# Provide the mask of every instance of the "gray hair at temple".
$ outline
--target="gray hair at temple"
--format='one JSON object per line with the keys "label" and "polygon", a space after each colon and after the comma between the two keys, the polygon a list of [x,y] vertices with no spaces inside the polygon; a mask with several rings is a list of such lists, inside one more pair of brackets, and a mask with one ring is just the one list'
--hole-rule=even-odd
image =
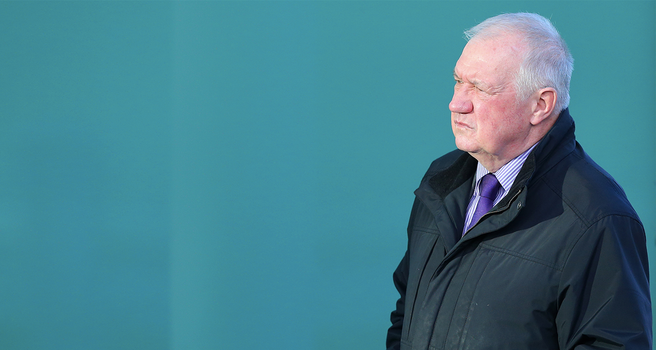
{"label": "gray hair at temple", "polygon": [[554,111],[558,113],[569,106],[569,90],[573,67],[573,58],[564,41],[549,20],[537,14],[529,13],[512,13],[510,14],[502,14],[488,19],[465,32],[466,40],[491,38],[497,35],[508,34],[519,34],[523,36],[528,48],[515,80],[516,89],[519,100],[526,99],[534,92],[542,88],[551,87],[555,89],[557,94],[557,100]]}

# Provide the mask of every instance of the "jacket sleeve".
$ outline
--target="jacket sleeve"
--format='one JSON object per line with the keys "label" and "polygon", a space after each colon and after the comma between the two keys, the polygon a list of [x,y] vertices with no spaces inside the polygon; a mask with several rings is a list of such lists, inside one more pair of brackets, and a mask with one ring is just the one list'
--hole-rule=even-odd
{"label": "jacket sleeve", "polygon": [[573,246],[563,270],[559,287],[558,310],[556,319],[560,348],[576,350],[593,349],[613,349],[652,350],[652,322],[646,242],[644,228],[636,218],[616,215],[606,217],[592,224]]}
{"label": "jacket sleeve", "polygon": [[407,274],[408,268],[407,257],[408,255],[407,250],[405,255],[399,264],[393,275],[393,278],[395,286],[401,297],[397,300],[395,309],[391,314],[391,318],[392,326],[388,329],[386,345],[388,350],[400,350],[400,343],[404,318],[405,298],[407,283]]}
{"label": "jacket sleeve", "polygon": [[410,250],[412,235],[416,214],[420,205],[419,199],[415,198],[411,212],[407,229],[408,243],[406,251],[404,256],[393,274],[393,278],[394,284],[400,296],[396,303],[396,308],[391,314],[391,318],[392,325],[388,330],[386,345],[388,350],[399,350],[405,314],[405,301],[409,275],[410,254]]}

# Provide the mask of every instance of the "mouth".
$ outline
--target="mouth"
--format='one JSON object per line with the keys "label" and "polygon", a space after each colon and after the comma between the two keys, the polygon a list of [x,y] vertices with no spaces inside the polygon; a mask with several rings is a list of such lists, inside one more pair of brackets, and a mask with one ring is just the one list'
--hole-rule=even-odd
{"label": "mouth", "polygon": [[472,129],[472,127],[467,124],[454,119],[453,122],[454,126],[458,128],[467,129]]}

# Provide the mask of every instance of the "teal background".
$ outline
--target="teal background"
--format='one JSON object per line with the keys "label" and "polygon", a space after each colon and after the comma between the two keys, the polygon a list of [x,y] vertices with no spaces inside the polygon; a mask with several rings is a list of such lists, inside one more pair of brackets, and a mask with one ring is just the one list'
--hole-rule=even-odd
{"label": "teal background", "polygon": [[447,107],[452,93],[452,69],[465,43],[461,31],[501,12],[532,11],[550,18],[569,45],[575,59],[570,110],[577,123],[577,137],[589,154],[619,181],[647,228],[652,271],[656,271],[656,202],[655,1],[618,1],[224,2],[0,2],[0,349],[382,349],[396,295],[390,275],[404,252],[406,224],[415,188],[431,160],[454,148]]}

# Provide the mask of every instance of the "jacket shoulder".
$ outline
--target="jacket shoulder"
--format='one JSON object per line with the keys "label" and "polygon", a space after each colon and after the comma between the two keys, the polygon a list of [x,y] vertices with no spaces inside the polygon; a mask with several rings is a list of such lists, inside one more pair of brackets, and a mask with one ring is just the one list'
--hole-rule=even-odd
{"label": "jacket shoulder", "polygon": [[614,178],[588,156],[579,146],[578,150],[570,155],[570,160],[565,162],[565,169],[556,170],[560,166],[556,166],[555,173],[560,176],[547,176],[547,183],[555,192],[560,194],[563,201],[575,211],[584,222],[590,224],[604,217],[612,215],[628,216],[639,221],[638,216],[628,199],[624,191]]}
{"label": "jacket shoulder", "polygon": [[422,182],[438,173],[442,172],[451,167],[457,162],[466,156],[467,154],[466,152],[456,149],[434,160],[429,167],[424,176]]}

